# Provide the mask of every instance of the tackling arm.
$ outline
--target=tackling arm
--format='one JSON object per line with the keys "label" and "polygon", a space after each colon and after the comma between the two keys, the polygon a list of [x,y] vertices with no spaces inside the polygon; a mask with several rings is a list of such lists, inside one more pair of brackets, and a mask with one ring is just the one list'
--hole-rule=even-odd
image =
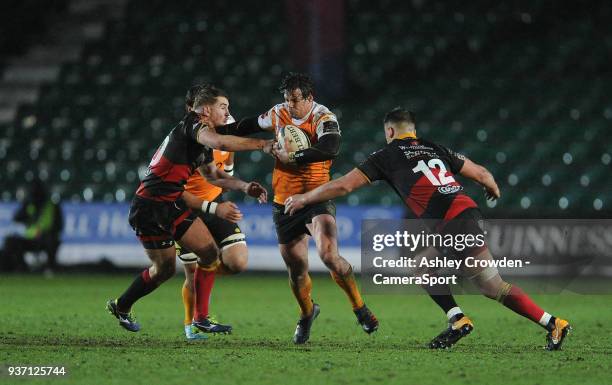
{"label": "tackling arm", "polygon": [[344,176],[326,183],[304,194],[300,194],[294,195],[286,199],[285,204],[285,213],[292,214],[307,205],[322,202],[346,195],[355,190],[369,183],[368,179],[362,172],[355,168]]}
{"label": "tackling arm", "polygon": [[268,140],[240,137],[232,135],[223,135],[204,129],[200,129],[197,136],[197,140],[200,144],[224,151],[232,151],[261,150],[267,153],[270,153],[272,148],[273,140]]}
{"label": "tackling arm", "polygon": [[205,177],[208,182],[223,189],[244,191],[249,184],[237,178],[235,178],[224,171],[217,168],[214,162],[210,163],[200,167],[199,170],[203,177]]}
{"label": "tackling arm", "polygon": [[217,128],[216,131],[221,134],[226,135],[246,136],[257,133],[269,131],[273,131],[275,129],[272,127],[261,127],[258,121],[258,117],[250,117],[248,118],[244,118],[232,123],[227,124]]}
{"label": "tackling arm", "polygon": [[267,190],[257,182],[247,182],[240,180],[242,179],[235,178],[224,171],[217,168],[213,161],[210,163],[200,167],[199,171],[210,183],[224,189],[235,190],[241,191],[247,195],[258,199],[259,203],[265,203],[267,200]]}
{"label": "tackling arm", "polygon": [[233,223],[239,222],[242,218],[242,215],[239,209],[234,203],[229,201],[220,203],[207,201],[201,199],[185,190],[182,195],[182,199],[187,203],[187,206],[193,210],[200,210],[205,213],[214,215],[227,220]]}

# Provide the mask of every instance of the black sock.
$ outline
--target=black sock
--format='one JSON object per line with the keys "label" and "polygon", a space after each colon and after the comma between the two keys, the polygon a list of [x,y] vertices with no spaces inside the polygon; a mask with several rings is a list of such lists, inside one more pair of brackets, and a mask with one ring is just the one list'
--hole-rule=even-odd
{"label": "black sock", "polygon": [[458,306],[452,294],[448,285],[444,284],[439,284],[434,286],[426,286],[424,287],[427,292],[435,303],[446,313],[451,309]]}
{"label": "black sock", "polygon": [[446,313],[451,309],[458,306],[454,298],[451,294],[447,294],[449,295],[430,295],[430,296],[435,303]]}
{"label": "black sock", "polygon": [[128,288],[117,300],[117,307],[123,312],[128,312],[136,301],[150,293],[157,288],[158,284],[151,279],[147,268],[142,273],[137,276]]}

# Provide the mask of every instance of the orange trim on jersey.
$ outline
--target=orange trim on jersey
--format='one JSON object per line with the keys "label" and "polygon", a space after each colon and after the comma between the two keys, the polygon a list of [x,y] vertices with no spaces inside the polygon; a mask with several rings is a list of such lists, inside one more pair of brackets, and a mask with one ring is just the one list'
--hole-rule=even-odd
{"label": "orange trim on jersey", "polygon": [[405,133],[407,134],[402,134],[397,137],[397,139],[401,139],[410,138],[415,139],[417,138],[416,133]]}
{"label": "orange trim on jersey", "polygon": [[330,117],[330,114],[321,114],[321,115],[317,117],[317,119],[313,122],[315,129],[316,129],[321,121],[325,119]]}
{"label": "orange trim on jersey", "polygon": [[[280,115],[281,121],[285,121],[292,122],[291,119],[292,119],[289,111],[285,109],[281,109],[280,111],[281,117]],[[285,124],[287,124],[286,122]]]}

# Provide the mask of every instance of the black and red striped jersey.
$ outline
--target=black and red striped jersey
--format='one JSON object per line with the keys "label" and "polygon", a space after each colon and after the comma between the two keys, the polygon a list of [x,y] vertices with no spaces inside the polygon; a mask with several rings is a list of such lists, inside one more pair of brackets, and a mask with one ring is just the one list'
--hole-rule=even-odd
{"label": "black and red striped jersey", "polygon": [[136,196],[159,201],[173,201],[179,198],[183,192],[186,181],[199,167],[213,161],[213,149],[207,146],[201,145],[197,140],[198,131],[203,127],[196,113],[190,112],[175,126],[156,151],[136,192]]}
{"label": "black and red striped jersey", "polygon": [[450,220],[468,208],[477,207],[476,203],[464,193],[463,188],[453,177],[462,169],[465,157],[443,146],[418,138],[409,137],[401,139],[396,139],[381,149],[371,154],[358,168],[370,181],[384,180],[394,189],[408,207],[409,218],[436,219]]}

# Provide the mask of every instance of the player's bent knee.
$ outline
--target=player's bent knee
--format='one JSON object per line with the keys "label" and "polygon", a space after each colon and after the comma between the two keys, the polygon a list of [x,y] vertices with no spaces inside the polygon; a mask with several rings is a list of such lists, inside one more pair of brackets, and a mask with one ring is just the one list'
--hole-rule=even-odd
{"label": "player's bent knee", "polygon": [[479,287],[482,294],[491,299],[498,300],[503,299],[507,293],[502,293],[509,284],[504,281],[500,279],[494,280],[496,279],[491,279]]}
{"label": "player's bent knee", "polygon": [[223,263],[232,274],[235,274],[240,273],[246,270],[248,265],[247,258],[236,258],[238,259],[233,259],[229,261],[224,260],[223,258]]}
{"label": "player's bent knee", "polygon": [[350,264],[345,260],[337,253],[330,253],[326,255],[321,257],[321,259],[325,266],[331,271],[337,274],[341,275],[345,275],[350,268]]}
{"label": "player's bent knee", "polygon": [[156,273],[154,279],[160,283],[165,281],[175,275],[176,269],[174,260],[165,260],[156,265]]}
{"label": "player's bent knee", "polygon": [[496,267],[489,266],[483,269],[477,273],[469,277],[468,277],[479,289],[482,294],[491,299],[495,299],[500,286],[503,282]]}
{"label": "player's bent knee", "polygon": [[291,271],[290,269],[289,274],[290,280],[293,282],[302,282],[307,279],[308,274],[308,270],[298,271]]}
{"label": "player's bent knee", "polygon": [[297,278],[306,274],[307,274],[308,270],[308,265],[305,263],[301,261],[292,261],[286,263],[288,272],[291,277],[293,278]]}
{"label": "player's bent knee", "polygon": [[481,293],[488,298],[492,299],[496,299],[497,292],[498,290],[491,287],[481,287],[479,288]]}
{"label": "player's bent knee", "polygon": [[248,250],[245,242],[237,242],[221,248],[221,258],[223,263],[226,267],[231,273],[236,274],[246,270],[248,263]]}
{"label": "player's bent knee", "polygon": [[339,255],[337,251],[330,247],[328,248],[318,250],[320,258],[325,265],[332,265],[336,263],[339,259]]}
{"label": "player's bent knee", "polygon": [[190,291],[193,291],[194,289],[193,282],[190,280],[186,279],[183,284],[183,288],[184,287]]}
{"label": "player's bent knee", "polygon": [[218,258],[219,254],[219,250],[214,243],[209,243],[204,246],[193,251],[198,257],[198,262],[201,264],[207,265],[214,262]]}

